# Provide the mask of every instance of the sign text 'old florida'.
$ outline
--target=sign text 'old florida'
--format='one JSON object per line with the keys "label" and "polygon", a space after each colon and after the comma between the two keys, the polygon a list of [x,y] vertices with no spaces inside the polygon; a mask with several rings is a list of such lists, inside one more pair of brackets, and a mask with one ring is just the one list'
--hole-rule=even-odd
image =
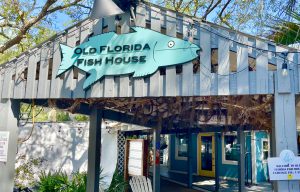
{"label": "sign text 'old florida'", "polygon": [[74,48],[61,44],[62,61],[57,74],[59,76],[73,67],[76,67],[89,74],[84,83],[83,88],[86,89],[104,76],[133,74],[133,77],[141,77],[153,74],[159,67],[168,66],[186,63],[198,57],[197,51],[200,49],[197,45],[184,40],[162,34],[148,29],[137,27],[133,27],[134,32],[123,34],[116,34],[115,32],[111,32],[91,37],[88,41]]}

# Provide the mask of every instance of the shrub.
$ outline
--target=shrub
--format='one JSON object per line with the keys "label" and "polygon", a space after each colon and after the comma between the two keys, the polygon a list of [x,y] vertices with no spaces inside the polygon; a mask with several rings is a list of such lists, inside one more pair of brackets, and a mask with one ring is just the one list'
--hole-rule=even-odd
{"label": "shrub", "polygon": [[113,176],[110,187],[105,191],[108,192],[125,192],[128,186],[128,185],[127,181],[124,180],[124,176],[118,173],[118,170],[116,169]]}
{"label": "shrub", "polygon": [[[43,170],[39,176],[40,181],[37,184],[38,192],[86,192],[87,180],[87,173],[85,172],[80,172],[78,171],[72,174],[72,177],[69,179],[66,173],[65,173],[61,171],[57,171],[53,173],[50,172],[46,173]],[[104,177],[102,175],[102,168],[100,171],[100,176],[99,181],[101,187],[101,185]]]}
{"label": "shrub", "polygon": [[67,174],[61,171],[57,171],[53,173],[49,172],[47,173],[44,171],[42,171],[39,176],[39,180],[40,180],[37,184],[39,192],[59,192],[66,191],[66,190],[68,187],[68,178]]}
{"label": "shrub", "polygon": [[74,118],[76,121],[81,122],[88,121],[89,119],[89,117],[85,115],[76,114]]}
{"label": "shrub", "polygon": [[80,173],[80,171],[79,173],[78,171],[74,173],[70,182],[69,183],[68,191],[73,192],[86,192],[87,178],[87,173],[85,172]]}
{"label": "shrub", "polygon": [[61,111],[57,112],[56,118],[57,122],[61,122],[70,121],[69,113],[67,112],[66,112]]}

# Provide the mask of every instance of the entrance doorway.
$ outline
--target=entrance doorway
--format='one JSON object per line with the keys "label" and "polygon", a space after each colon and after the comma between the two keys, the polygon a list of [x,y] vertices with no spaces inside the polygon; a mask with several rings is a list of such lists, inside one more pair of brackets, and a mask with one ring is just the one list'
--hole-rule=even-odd
{"label": "entrance doorway", "polygon": [[199,170],[198,168],[199,174],[200,176],[213,177],[215,176],[215,137],[214,133],[200,133],[198,136],[198,155],[199,155],[198,160],[198,164]]}

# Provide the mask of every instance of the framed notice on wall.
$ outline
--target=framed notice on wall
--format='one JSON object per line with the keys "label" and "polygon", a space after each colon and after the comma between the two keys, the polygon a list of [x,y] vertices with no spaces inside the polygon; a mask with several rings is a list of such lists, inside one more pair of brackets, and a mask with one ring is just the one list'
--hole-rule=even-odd
{"label": "framed notice on wall", "polygon": [[5,163],[7,162],[8,146],[9,136],[9,132],[7,131],[0,131],[0,162],[4,162]]}
{"label": "framed notice on wall", "polygon": [[300,157],[294,155],[294,153],[290,150],[282,150],[279,157],[268,158],[268,168],[269,172],[270,180],[300,180]]}
{"label": "framed notice on wall", "polygon": [[128,139],[127,141],[126,139],[126,144],[125,163],[125,178],[128,178],[128,176],[147,176],[147,166],[148,152],[148,148],[147,141],[142,139]]}

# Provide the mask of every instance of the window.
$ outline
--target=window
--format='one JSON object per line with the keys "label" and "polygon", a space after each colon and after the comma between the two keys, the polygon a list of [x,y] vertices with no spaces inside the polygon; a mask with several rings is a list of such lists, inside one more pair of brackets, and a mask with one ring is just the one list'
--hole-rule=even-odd
{"label": "window", "polygon": [[187,152],[188,154],[187,149],[188,145],[187,136],[185,135],[179,135],[175,137],[176,141],[175,158],[177,160],[187,160]]}
{"label": "window", "polygon": [[225,164],[237,164],[239,157],[239,151],[238,147],[237,134],[236,132],[231,132],[233,133],[224,133],[222,139],[222,163]]}
{"label": "window", "polygon": [[269,156],[269,140],[267,139],[262,139],[262,158],[263,162],[267,162],[267,160]]}

